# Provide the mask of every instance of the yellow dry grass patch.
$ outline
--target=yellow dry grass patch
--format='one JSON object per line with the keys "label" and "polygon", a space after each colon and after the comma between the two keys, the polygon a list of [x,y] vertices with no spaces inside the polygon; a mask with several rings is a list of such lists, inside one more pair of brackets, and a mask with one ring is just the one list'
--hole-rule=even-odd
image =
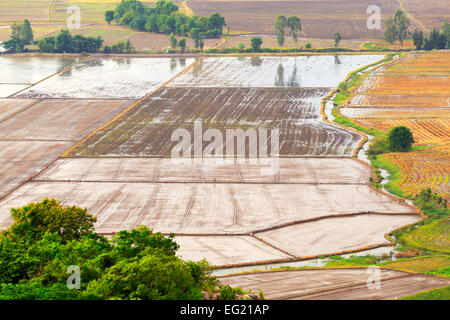
{"label": "yellow dry grass patch", "polygon": [[417,194],[423,189],[430,188],[435,192],[448,199],[450,195],[449,179],[450,173],[450,143],[441,146],[405,153],[396,153],[386,154],[382,156],[386,159],[396,164],[400,169],[402,173],[402,180],[399,185],[402,190],[408,195],[413,195]]}
{"label": "yellow dry grass patch", "polygon": [[354,121],[365,127],[375,128],[382,131],[387,132],[394,127],[399,126],[404,126],[408,128],[412,131],[415,143],[420,145],[425,144],[441,144],[450,141],[450,118],[413,119],[355,119]]}
{"label": "yellow dry grass patch", "polygon": [[390,269],[399,270],[407,270],[421,273],[433,271],[438,269],[444,266],[450,265],[450,257],[440,256],[431,256],[427,257],[422,257],[405,260],[396,261],[388,263],[383,266]]}

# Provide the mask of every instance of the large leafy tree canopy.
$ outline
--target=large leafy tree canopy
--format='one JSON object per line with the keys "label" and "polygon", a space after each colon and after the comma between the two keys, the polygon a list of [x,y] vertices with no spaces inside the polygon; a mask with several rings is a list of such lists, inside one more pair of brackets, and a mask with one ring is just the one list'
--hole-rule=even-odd
{"label": "large leafy tree canopy", "polygon": [[[52,199],[46,199],[39,203],[32,203],[23,207],[10,210],[14,221],[10,228],[0,234],[0,299],[202,299],[201,291],[216,286],[217,282],[210,274],[211,269],[207,261],[195,262],[185,262],[175,255],[179,247],[173,240],[173,235],[165,236],[143,226],[130,231],[121,231],[115,234],[109,239],[94,232],[94,222],[97,220],[84,209],[73,207],[62,207],[59,202]],[[81,290],[69,289],[66,284],[69,275],[67,271],[70,266],[76,266],[80,269]]]}
{"label": "large leafy tree canopy", "polygon": [[217,38],[221,36],[223,31],[223,27],[226,25],[225,20],[219,13],[213,13],[209,18],[195,15],[187,15],[180,12],[178,6],[170,1],[158,0],[155,7],[150,7],[144,6],[139,0],[123,0],[114,11],[107,11],[105,14],[105,19],[109,24],[113,19],[118,23],[140,31],[147,31],[157,33],[172,34],[180,36],[191,36],[193,33],[198,39],[205,38]]}

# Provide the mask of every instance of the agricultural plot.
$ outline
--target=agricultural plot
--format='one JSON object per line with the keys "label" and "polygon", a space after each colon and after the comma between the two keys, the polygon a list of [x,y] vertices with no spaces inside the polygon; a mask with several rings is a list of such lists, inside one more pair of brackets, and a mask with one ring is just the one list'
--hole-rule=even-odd
{"label": "agricultural plot", "polygon": [[185,59],[155,58],[94,58],[88,60],[82,61],[73,67],[34,86],[26,90],[15,96],[19,98],[54,98],[77,99],[137,99],[142,97],[154,90],[191,64],[195,60],[190,58]]}
{"label": "agricultural plot", "polygon": [[185,260],[194,261],[199,261],[205,258],[211,263],[216,266],[224,266],[249,263],[254,264],[260,262],[288,260],[293,258],[289,255],[260,241],[251,236],[176,236],[175,240],[181,247],[176,253]]}
{"label": "agricultural plot", "polygon": [[278,57],[234,57],[206,58],[201,60],[191,69],[169,83],[168,87],[288,87],[296,87],[335,88],[351,71],[383,59],[383,55],[340,55],[336,57],[328,55],[320,56]]}
{"label": "agricultural plot", "polygon": [[[310,43],[313,48],[329,48],[334,46],[334,40],[320,39],[314,39],[302,38],[298,39],[297,47],[293,39],[289,37],[286,37],[284,47],[289,48],[305,48],[306,44]],[[224,48],[237,48],[240,43],[243,43],[247,48],[251,48],[251,38],[257,35],[253,34],[248,35],[233,35],[227,36],[225,44],[224,44],[219,47]],[[261,48],[278,48],[279,46],[276,36],[272,35],[258,35],[256,36],[261,37],[263,42]],[[356,50],[360,49],[361,40],[341,40],[339,47],[349,49]]]}
{"label": "agricultural plot", "polygon": [[426,224],[417,227],[411,232],[407,234],[403,234],[401,237],[404,242],[411,246],[423,248],[437,252],[450,253],[450,217],[445,217],[440,219],[432,221]]}
{"label": "agricultural plot", "polygon": [[[280,129],[279,143],[281,155],[331,155],[348,156],[352,154],[356,145],[361,139],[360,135],[323,122],[320,113],[320,101],[327,93],[329,89],[288,89],[280,90],[273,88],[170,88],[162,89],[128,112],[118,120],[89,139],[70,153],[75,156],[170,156],[174,147],[178,144],[178,140],[172,141],[171,137],[175,130],[182,128],[188,130],[194,137],[194,121],[200,120],[204,129],[213,128],[221,131],[224,138],[221,145],[224,154],[231,138],[227,137],[226,129],[259,129],[262,125],[267,129]],[[209,145],[208,141],[203,141],[203,151]],[[193,140],[186,143],[192,144]]]}
{"label": "agricultural plot", "polygon": [[387,132],[395,126],[406,126],[412,131],[415,143],[419,145],[428,144],[440,144],[449,141],[450,137],[450,118],[437,118],[433,119],[358,119],[353,121],[365,127],[374,128],[381,131]]}
{"label": "agricultural plot", "polygon": [[410,128],[417,144],[435,145],[437,147],[406,153],[389,154],[382,156],[386,159],[393,162],[400,168],[402,175],[398,185],[407,195],[417,194],[421,189],[429,188],[447,198],[449,197],[448,177],[449,173],[449,152],[450,124],[449,120],[450,108],[450,90],[448,85],[450,78],[450,53],[443,51],[410,54],[376,70],[369,75],[350,102],[349,106],[341,109],[343,114],[352,118],[360,125],[385,131],[395,126],[402,125]]}
{"label": "agricultural plot", "polygon": [[441,118],[443,119],[450,118],[450,108],[415,108],[417,107],[412,108],[394,107],[390,108],[380,107],[340,107],[340,113],[347,117],[353,118],[357,120],[362,119],[416,119],[426,118],[428,119]]}
{"label": "agricultural plot", "polygon": [[31,99],[18,100],[14,99],[0,99],[0,123],[10,117],[28,107],[35,101]]}
{"label": "agricultural plot", "polygon": [[430,1],[414,0],[400,0],[404,8],[424,25],[426,29],[430,30],[433,28],[439,29],[447,18],[450,16],[450,9],[447,0],[434,0]]}
{"label": "agricultural plot", "polygon": [[78,61],[78,58],[70,57],[22,57],[0,56],[0,84],[31,85],[52,75],[73,64]]}
{"label": "agricultural plot", "polygon": [[34,105],[21,112],[19,116],[12,117],[0,123],[0,137],[4,140],[71,140],[75,142],[105,123],[127,108],[131,102],[124,100],[52,100],[35,101]]}
{"label": "agricultural plot", "polygon": [[330,300],[343,300],[368,299],[372,300],[385,299],[393,299],[423,291],[450,285],[450,280],[441,278],[390,270],[380,269],[381,289],[375,290],[368,288],[367,281],[368,277],[367,268],[352,268],[354,269],[322,270],[301,270],[277,272],[265,272],[219,277],[220,282],[233,286],[238,286],[254,292],[263,291],[266,299],[273,300],[295,300],[299,299]]}
{"label": "agricultural plot", "polygon": [[402,179],[399,185],[406,194],[410,195],[414,195],[419,193],[421,189],[431,188],[433,191],[438,193],[446,198],[450,198],[450,191],[449,182],[450,170],[449,166],[450,160],[449,145],[447,144],[437,147],[407,153],[387,154],[382,156],[397,165],[400,169],[402,173]]}
{"label": "agricultural plot", "polygon": [[[88,208],[89,212],[97,216],[96,230],[101,233],[110,233],[125,229],[131,229],[140,225],[146,225],[164,233],[215,234],[219,235],[247,233],[270,227],[276,227],[283,224],[329,216],[366,212],[396,213],[401,212],[412,213],[412,216],[386,216],[377,226],[377,235],[387,232],[407,222],[417,221],[420,217],[414,213],[414,209],[372,189],[366,185],[255,184],[229,183],[224,184],[168,183],[149,183],[129,182],[125,183],[97,182],[62,182],[37,181],[27,183],[0,204],[0,228],[5,229],[11,222],[8,209],[41,200],[50,195],[63,203]],[[358,220],[358,224],[348,227],[354,233],[367,220],[363,217]],[[370,233],[358,241],[374,238]],[[376,226],[369,223],[367,232]],[[327,232],[335,233],[330,228]]]}
{"label": "agricultural plot", "polygon": [[264,240],[292,255],[299,257],[305,257],[318,256],[322,254],[330,254],[338,252],[350,251],[359,248],[375,245],[390,244],[390,242],[383,236],[387,233],[402,226],[414,223],[422,219],[418,216],[410,215],[399,215],[395,216],[381,215],[362,215],[364,216],[344,217],[334,218],[311,222],[295,225],[255,234],[255,236]]}
{"label": "agricultural plot", "polygon": [[[247,183],[260,183],[331,184],[367,184],[371,173],[369,167],[363,163],[352,159],[340,158],[282,158],[268,162],[263,159],[256,164],[252,164],[249,160],[229,159],[218,160],[209,158],[199,160],[194,159],[124,158],[64,158],[58,160],[47,170],[34,179],[41,181],[73,181],[86,182],[90,181],[109,182],[147,182],[156,183],[161,182],[196,183],[213,182],[215,178],[217,183],[228,183],[232,182]],[[278,171],[270,167],[277,160]]]}
{"label": "agricultural plot", "polygon": [[[274,22],[278,14],[297,15],[302,19],[303,35],[311,38],[332,39],[335,31],[339,31],[344,38],[351,39],[381,35],[380,30],[367,30],[366,21],[368,16],[366,13],[368,6],[375,4],[368,0],[357,1],[353,0],[339,1],[335,0],[315,1],[232,1],[189,0],[188,4],[195,14],[208,16],[215,12],[220,12],[225,18],[228,25],[233,31],[252,32],[263,34],[274,34]],[[382,13],[383,18],[393,15],[394,11],[400,7],[395,0],[380,0],[377,4],[383,8]]]}
{"label": "agricultural plot", "polygon": [[31,176],[35,175],[53,162],[61,152],[70,147],[71,143],[65,142],[33,141],[0,141],[0,198],[2,198],[9,192],[20,185]]}

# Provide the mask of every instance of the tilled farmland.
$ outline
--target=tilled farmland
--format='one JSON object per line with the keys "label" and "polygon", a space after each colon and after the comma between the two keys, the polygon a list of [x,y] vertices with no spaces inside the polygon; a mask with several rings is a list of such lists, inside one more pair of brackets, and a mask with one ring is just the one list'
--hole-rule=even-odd
{"label": "tilled farmland", "polygon": [[[320,88],[309,89],[243,88],[190,88],[165,88],[148,98],[109,127],[100,131],[72,152],[71,156],[163,156],[170,157],[171,152],[178,142],[171,139],[172,133],[179,128],[188,130],[191,136],[194,137],[194,121],[201,121],[204,129],[213,128],[219,130],[226,139],[226,129],[233,129],[278,129],[280,133],[280,155],[330,155],[347,156],[351,155],[356,145],[361,139],[360,135],[323,122],[319,111],[321,99],[325,97],[329,90]],[[204,140],[203,150],[210,144]],[[225,152],[224,144],[220,148]],[[223,144],[228,143],[224,138]]]}
{"label": "tilled farmland", "polygon": [[448,85],[450,77],[450,54],[445,51],[409,54],[370,73],[347,106],[341,108],[342,114],[352,118],[360,125],[386,132],[396,126],[406,126],[411,130],[416,144],[426,148],[406,153],[387,154],[382,157],[392,162],[400,169],[402,175],[397,184],[405,194],[412,196],[418,193],[423,189],[429,188],[446,198],[450,198],[448,184],[450,171],[448,163],[450,158],[449,139],[450,90]]}
{"label": "tilled farmland", "polygon": [[[324,121],[322,117],[322,100],[350,71],[380,60],[382,56],[342,56],[337,58],[332,56],[239,58],[235,57],[189,59],[139,58],[128,59],[106,58],[86,59],[49,77],[41,73],[39,81],[27,84],[27,89],[0,103],[0,142],[7,146],[0,156],[7,166],[2,167],[0,211],[1,230],[11,224],[9,209],[48,197],[54,198],[66,205],[85,207],[97,217],[96,230],[106,235],[143,225],[165,233],[174,233],[181,246],[179,254],[189,260],[207,259],[215,266],[251,265],[273,261],[291,261],[315,256],[357,251],[392,244],[383,236],[397,227],[420,220],[415,208],[369,186],[370,166],[351,158],[363,137],[357,133]],[[249,159],[212,157],[201,159],[170,158],[174,143],[170,137],[175,129],[185,129],[193,137],[193,127],[200,121],[203,130],[214,129],[226,137],[227,130],[279,129],[279,157]],[[298,239],[304,231],[308,236],[293,249],[290,236]],[[191,144],[186,150],[196,149]]]}
{"label": "tilled farmland", "polygon": [[450,280],[446,279],[399,271],[380,269],[380,278],[382,285],[377,291],[367,285],[368,268],[351,268],[353,269],[317,270],[297,270],[277,272],[260,272],[249,274],[235,275],[220,277],[221,282],[233,286],[238,286],[255,291],[261,290],[266,293],[264,297],[268,299],[281,300],[306,299],[323,300],[344,300],[393,299],[423,291],[450,285]]}

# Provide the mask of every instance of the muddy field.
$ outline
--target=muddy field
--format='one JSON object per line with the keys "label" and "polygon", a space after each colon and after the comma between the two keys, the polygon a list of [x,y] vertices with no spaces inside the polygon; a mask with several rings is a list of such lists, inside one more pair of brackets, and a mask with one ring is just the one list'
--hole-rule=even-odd
{"label": "muddy field", "polygon": [[76,141],[81,139],[91,132],[111,119],[124,110],[130,105],[130,101],[124,100],[57,100],[51,99],[49,100],[35,101],[34,105],[20,112],[20,116],[15,116],[1,122],[0,125],[0,135],[1,139],[10,140],[69,140]]}
{"label": "muddy field", "polygon": [[4,197],[9,192],[20,185],[31,176],[35,175],[49,165],[66,149],[71,146],[71,143],[65,142],[33,141],[0,141],[0,197]]}
{"label": "muddy field", "polygon": [[137,99],[142,97],[149,93],[170,79],[186,67],[190,65],[194,60],[190,58],[184,59],[158,58],[110,58],[106,59],[94,58],[80,62],[73,67],[38,84],[26,90],[15,96],[19,98],[54,98],[77,99]]}
{"label": "muddy field", "polygon": [[[323,122],[319,113],[321,100],[329,91],[325,89],[284,89],[280,90],[272,88],[163,88],[131,110],[118,120],[89,139],[70,153],[75,156],[170,156],[173,149],[178,143],[178,139],[172,141],[171,137],[175,130],[182,128],[187,130],[194,136],[194,121],[199,120],[204,130],[210,128],[221,130],[223,137],[221,150],[223,155],[232,142],[230,136],[226,134],[226,129],[255,129],[256,133],[262,125],[266,130],[280,129],[279,146],[281,155],[329,155],[348,156],[352,154],[356,145],[361,139],[360,135]],[[211,143],[204,140],[203,151]],[[195,143],[192,138],[187,144]]]}
{"label": "muddy field", "polygon": [[12,117],[13,115],[30,106],[36,100],[28,99],[19,100],[17,99],[0,99],[0,123],[8,118]]}
{"label": "muddy field", "polygon": [[0,56],[0,84],[7,84],[31,85],[73,64],[79,60],[77,58],[65,57],[27,57],[9,56]]}
{"label": "muddy field", "polygon": [[184,87],[188,86],[195,87],[316,87],[325,88],[336,87],[351,71],[383,59],[382,55],[341,55],[337,56],[327,55],[320,56],[276,57],[233,57],[205,58],[201,60],[192,68],[169,83],[168,87]]}
{"label": "muddy field", "polygon": [[382,18],[393,15],[394,11],[399,8],[398,3],[394,0],[379,0],[375,1],[369,0],[350,0],[340,1],[334,0],[312,1],[221,1],[189,0],[188,4],[195,14],[208,16],[215,12],[220,12],[225,18],[227,23],[233,31],[239,31],[274,34],[274,22],[278,14],[295,15],[301,17],[303,28],[303,34],[308,37],[315,38],[332,39],[335,31],[339,31],[343,37],[352,39],[371,36],[379,36],[383,32],[379,30],[367,30],[366,21],[369,16],[366,12],[369,5],[378,5],[382,7]]}
{"label": "muddy field", "polygon": [[381,283],[380,290],[368,289],[367,280],[373,274],[368,272],[367,268],[360,269],[318,270],[305,270],[256,273],[223,277],[218,277],[222,283],[243,288],[255,292],[262,290],[266,299],[273,300],[296,300],[300,299],[329,300],[344,300],[367,299],[373,300],[384,299],[393,299],[414,294],[423,291],[450,285],[450,280],[441,278],[384,269],[380,269]]}
{"label": "muddy field", "polygon": [[380,215],[361,215],[361,216],[333,218],[285,227],[270,231],[255,234],[256,238],[257,236],[290,254],[299,257],[304,257],[317,256],[321,254],[329,254],[341,251],[348,251],[372,245],[385,244],[391,243],[383,236],[386,234],[402,226],[418,222],[422,218],[418,215],[400,215],[396,216]]}
{"label": "muddy field", "polygon": [[[344,158],[299,158],[261,159],[255,164],[235,159],[225,159],[221,160],[211,159],[166,159],[144,158],[68,158],[58,160],[47,170],[34,179],[41,181],[77,181],[128,182],[132,181],[139,182],[188,182],[192,183],[213,182],[215,177],[217,183],[273,183],[334,184],[367,184],[371,173],[370,168],[362,162]],[[273,166],[277,164],[277,171]]]}
{"label": "muddy field", "polygon": [[[109,233],[136,227],[143,224],[162,232],[205,234],[249,233],[262,228],[277,226],[287,223],[332,215],[338,215],[363,212],[413,212],[413,209],[364,185],[259,184],[165,183],[158,184],[133,182],[121,183],[99,182],[67,182],[33,182],[27,183],[0,204],[1,228],[6,228],[10,222],[8,214],[10,208],[21,206],[33,201],[39,201],[50,195],[63,203],[88,208],[89,212],[97,216],[96,230],[101,233]],[[382,231],[387,232],[398,226],[396,217],[385,217]],[[354,232],[363,225],[364,217],[356,225],[348,226]],[[314,230],[321,231],[314,227],[317,223],[311,223]],[[405,222],[404,218],[400,217],[401,222]],[[330,229],[331,234],[336,233]]]}
{"label": "muddy field", "polygon": [[249,263],[265,262],[273,260],[285,260],[293,257],[271,246],[266,244],[251,236],[176,236],[175,241],[180,245],[180,249],[177,251],[177,255],[186,260],[195,261],[199,261],[206,258],[214,265],[219,266],[231,265],[240,263],[244,264]]}

